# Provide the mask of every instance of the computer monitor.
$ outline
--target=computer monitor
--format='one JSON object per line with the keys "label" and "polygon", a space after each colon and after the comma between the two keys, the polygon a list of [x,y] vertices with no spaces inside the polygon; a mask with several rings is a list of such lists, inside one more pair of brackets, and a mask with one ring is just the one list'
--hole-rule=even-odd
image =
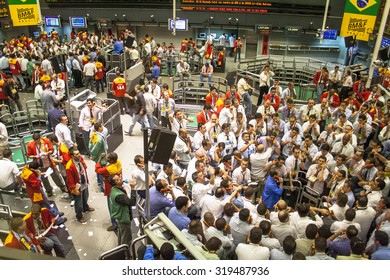
{"label": "computer monitor", "polygon": [[69,19],[71,27],[74,28],[87,28],[87,21],[85,17],[70,17]]}
{"label": "computer monitor", "polygon": [[174,26],[176,27],[176,31],[188,31],[188,20],[186,19],[176,19],[175,24],[173,19],[168,19],[168,26],[169,30],[173,30]]}
{"label": "computer monitor", "polygon": [[57,16],[45,16],[45,26],[48,27],[60,27],[61,25],[60,18]]}

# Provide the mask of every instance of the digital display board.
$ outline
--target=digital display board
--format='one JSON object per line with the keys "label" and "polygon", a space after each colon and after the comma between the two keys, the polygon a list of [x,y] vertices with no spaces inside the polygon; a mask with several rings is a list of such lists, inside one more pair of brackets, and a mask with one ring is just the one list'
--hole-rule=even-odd
{"label": "digital display board", "polygon": [[8,5],[7,0],[0,0],[0,18],[4,18],[9,17],[9,9]]}
{"label": "digital display board", "polygon": [[382,40],[381,44],[381,48],[385,48],[390,46],[390,39],[385,37],[383,37]]}
{"label": "digital display board", "polygon": [[60,20],[58,16],[45,16],[45,26],[48,27],[60,27],[61,25]]}
{"label": "digital display board", "polygon": [[[188,29],[188,20],[186,19],[176,19],[176,31],[187,31]],[[175,24],[173,19],[168,19],[168,28],[169,30],[173,30]]]}
{"label": "digital display board", "polygon": [[298,36],[302,35],[302,30],[304,29],[300,26],[285,26],[284,31],[287,37],[288,36]]}
{"label": "digital display board", "polygon": [[272,25],[257,24],[256,26],[255,24],[255,33],[260,34],[269,34],[272,30]]}
{"label": "digital display board", "polygon": [[324,4],[306,4],[310,1],[302,1],[299,3],[292,3],[287,0],[285,3],[277,3],[270,1],[251,1],[217,0],[181,0],[181,4],[180,9],[184,11],[196,11],[219,12],[249,13],[267,13],[300,14],[323,15],[324,9]]}
{"label": "digital display board", "polygon": [[70,17],[69,19],[71,27],[74,28],[86,28],[87,26],[86,18],[84,17]]}
{"label": "digital display board", "polygon": [[338,32],[338,30],[330,29],[328,29],[323,31],[322,39],[335,40],[337,40]]}

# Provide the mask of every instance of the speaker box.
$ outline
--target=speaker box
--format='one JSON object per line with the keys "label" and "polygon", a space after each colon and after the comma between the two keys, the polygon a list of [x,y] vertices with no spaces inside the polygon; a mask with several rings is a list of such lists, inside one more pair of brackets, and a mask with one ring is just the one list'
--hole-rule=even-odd
{"label": "speaker box", "polygon": [[153,129],[151,136],[149,140],[148,147],[149,160],[154,163],[167,164],[169,160],[172,151],[177,135],[173,132],[168,129],[160,127],[157,127]]}
{"label": "speaker box", "polygon": [[387,48],[383,48],[379,50],[378,57],[380,59],[383,61],[386,61],[390,59],[390,47],[385,47]]}
{"label": "speaker box", "polygon": [[62,55],[57,55],[51,58],[50,59],[51,64],[53,69],[55,73],[60,74],[58,73],[66,72],[65,56],[61,54]]}

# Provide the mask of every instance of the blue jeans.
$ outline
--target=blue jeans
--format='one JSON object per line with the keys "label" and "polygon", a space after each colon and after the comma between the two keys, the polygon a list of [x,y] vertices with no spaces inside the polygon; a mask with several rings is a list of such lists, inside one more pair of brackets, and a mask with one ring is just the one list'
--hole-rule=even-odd
{"label": "blue jeans", "polygon": [[55,252],[57,257],[65,258],[66,257],[63,244],[60,241],[56,235],[50,232],[45,235],[45,237],[46,239],[43,244],[41,244],[42,249],[46,252],[51,252],[51,251],[53,248]]}
{"label": "blue jeans", "polygon": [[83,218],[83,212],[89,210],[88,200],[89,198],[89,191],[87,187],[86,189],[80,192],[80,195],[76,196],[76,195],[74,196],[75,200],[75,204],[74,206],[77,220],[81,220],[79,219]]}
{"label": "blue jeans", "polygon": [[[212,75],[208,75],[207,77],[208,79],[208,83],[211,84],[212,77],[210,76]],[[204,77],[206,77],[201,74],[200,77],[200,82],[203,83],[204,81]]]}
{"label": "blue jeans", "polygon": [[42,185],[41,187],[41,191],[43,198],[43,202],[40,203],[41,206],[47,208],[50,212],[53,217],[54,217],[58,216],[57,221],[58,224],[63,223],[63,218],[60,216],[59,215],[60,212],[59,211],[56,207],[52,207],[50,203],[49,203],[45,193],[43,190]]}
{"label": "blue jeans", "polygon": [[322,94],[324,90],[324,85],[322,84],[318,84],[316,88],[315,94],[317,95],[313,98],[317,101],[316,102],[320,103],[320,99]]}
{"label": "blue jeans", "polygon": [[118,228],[118,224],[116,220],[113,218],[111,218],[111,211],[110,198],[111,197],[107,196],[107,203],[110,217],[112,226],[116,228]]}
{"label": "blue jeans", "polygon": [[[146,114],[147,119],[149,124],[149,128],[151,131],[154,127],[154,124],[153,113],[149,113],[151,114]],[[145,129],[145,125],[141,123],[141,128],[142,130]]]}
{"label": "blue jeans", "polygon": [[[100,174],[96,174],[97,176],[97,181],[99,188],[101,192],[104,192],[104,187],[103,176]],[[102,168],[106,166],[106,164],[101,164],[101,166]]]}
{"label": "blue jeans", "polygon": [[252,114],[252,106],[251,95],[250,97],[249,93],[244,93],[243,96],[243,98],[246,103],[246,107],[247,115],[248,115]]}
{"label": "blue jeans", "polygon": [[150,128],[148,120],[145,113],[145,115],[135,114],[133,114],[133,115],[129,128],[128,132],[131,136],[134,127],[137,122],[140,121],[141,125],[141,127],[149,129]]}

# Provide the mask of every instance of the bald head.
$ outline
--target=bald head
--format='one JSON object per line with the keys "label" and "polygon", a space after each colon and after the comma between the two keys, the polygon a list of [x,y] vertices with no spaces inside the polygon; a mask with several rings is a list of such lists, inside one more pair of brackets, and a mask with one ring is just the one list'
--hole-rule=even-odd
{"label": "bald head", "polygon": [[264,145],[263,144],[259,144],[256,149],[258,153],[260,153],[264,152]]}
{"label": "bald head", "polygon": [[277,204],[276,205],[279,211],[285,210],[287,209],[287,205],[286,201],[282,200],[279,200]]}
{"label": "bald head", "polygon": [[198,160],[203,158],[204,156],[205,158],[205,155],[203,151],[199,150],[198,149],[195,153],[195,156]]}

